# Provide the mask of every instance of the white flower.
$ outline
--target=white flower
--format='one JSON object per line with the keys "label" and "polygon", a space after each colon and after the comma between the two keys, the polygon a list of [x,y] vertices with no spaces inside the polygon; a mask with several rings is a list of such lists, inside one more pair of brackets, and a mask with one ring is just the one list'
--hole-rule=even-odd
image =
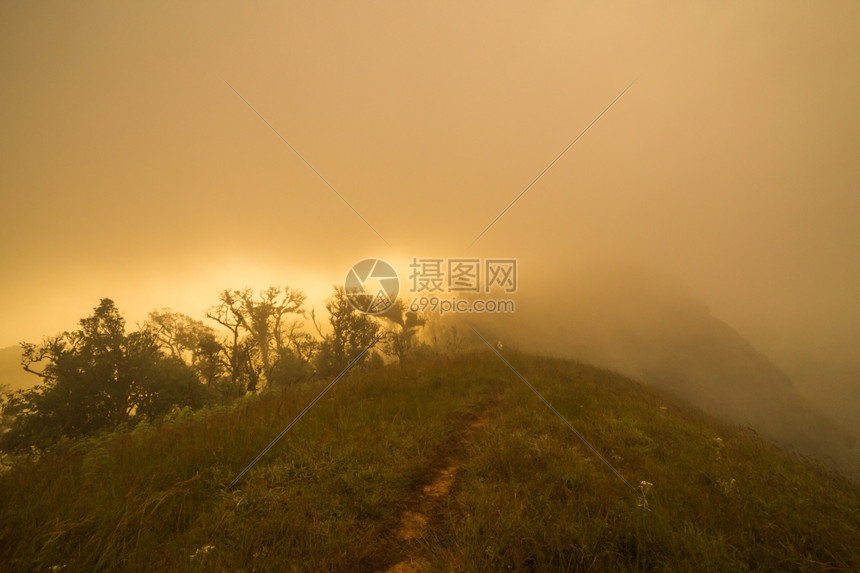
{"label": "white flower", "polygon": [[647,495],[650,489],[653,485],[652,483],[644,480],[640,482],[639,489],[641,493],[641,501],[636,505],[650,511],[648,506]]}
{"label": "white flower", "polygon": [[216,547],[210,544],[207,544],[197,549],[194,554],[189,556],[192,560],[196,557],[205,555],[210,551]]}

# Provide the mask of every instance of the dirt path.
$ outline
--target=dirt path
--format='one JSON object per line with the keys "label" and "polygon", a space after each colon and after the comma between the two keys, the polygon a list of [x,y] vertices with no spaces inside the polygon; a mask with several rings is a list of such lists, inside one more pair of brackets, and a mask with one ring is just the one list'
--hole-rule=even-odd
{"label": "dirt path", "polygon": [[421,555],[420,540],[424,538],[429,524],[437,513],[444,498],[450,494],[469,444],[481,428],[485,426],[501,396],[497,394],[485,403],[482,412],[460,427],[457,438],[446,453],[440,456],[439,465],[429,473],[429,478],[424,485],[417,490],[407,509],[402,515],[399,526],[394,533],[400,549],[399,553],[405,554],[405,558],[386,568],[378,569],[376,573],[422,573],[429,570],[429,564]]}

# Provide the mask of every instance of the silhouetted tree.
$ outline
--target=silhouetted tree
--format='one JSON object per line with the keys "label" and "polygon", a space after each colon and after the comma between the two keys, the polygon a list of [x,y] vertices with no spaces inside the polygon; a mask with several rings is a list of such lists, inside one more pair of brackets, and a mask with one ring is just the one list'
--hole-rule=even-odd
{"label": "silhouetted tree", "polygon": [[303,315],[302,306],[306,298],[301,291],[287,287],[282,288],[272,286],[256,295],[253,289],[225,290],[220,294],[219,303],[208,311],[207,316],[227,328],[230,334],[224,345],[232,381],[237,385],[244,381],[248,390],[253,391],[270,382],[277,361],[290,354],[291,346],[302,351],[297,354],[301,359],[308,360],[303,353],[309,350],[297,322],[287,322],[288,314]]}
{"label": "silhouetted tree", "polygon": [[396,356],[401,364],[409,358],[420,343],[416,339],[419,329],[425,325],[426,321],[415,312],[407,310],[405,303],[399,299],[381,316],[392,324],[391,330],[387,333],[383,351],[390,356]]}
{"label": "silhouetted tree", "polygon": [[136,385],[133,398],[136,408],[135,412],[136,416],[150,419],[169,412],[173,406],[190,407],[196,409],[201,408],[205,403],[207,396],[207,388],[201,384],[197,374],[182,361],[173,357],[166,357],[156,361],[150,367],[141,373],[141,383]]}
{"label": "silhouetted tree", "polygon": [[[356,310],[350,303],[343,288],[336,286],[332,297],[326,300],[325,305],[329,315],[329,321],[332,328],[332,333],[324,334],[313,316],[315,325],[322,338],[316,360],[318,371],[324,375],[330,375],[338,373],[363,351],[377,336],[381,327],[372,317]],[[358,363],[362,363],[368,358],[366,353]]]}
{"label": "silhouetted tree", "polygon": [[228,339],[222,344],[226,357],[226,364],[232,385],[237,388],[247,381],[248,377],[246,370],[246,358],[247,350],[242,340],[243,336],[243,329],[246,322],[241,303],[242,291],[234,290],[223,290],[219,296],[219,303],[208,310],[206,316],[215,321],[227,329],[229,333]]}
{"label": "silhouetted tree", "polygon": [[0,447],[8,451],[47,447],[62,437],[73,437],[113,428],[135,416],[153,416],[164,413],[174,406],[198,406],[202,404],[202,389],[193,372],[180,360],[162,356],[157,334],[147,329],[126,333],[124,320],[111,299],[102,299],[92,316],[82,319],[80,329],[47,339],[42,345],[23,343],[22,367],[43,379],[42,383],[30,389],[12,394],[4,410],[12,419],[9,430],[0,439]]}
{"label": "silhouetted tree", "polygon": [[246,325],[259,356],[262,368],[262,374],[267,383],[271,378],[273,365],[279,358],[288,353],[288,332],[285,317],[290,314],[302,314],[301,308],[306,298],[303,292],[286,287],[282,289],[273,286],[260,293],[258,298],[251,296],[242,296],[242,302],[247,318]]}
{"label": "silhouetted tree", "polygon": [[271,370],[270,377],[270,384],[277,386],[285,386],[310,378],[314,373],[311,361],[319,347],[319,341],[302,329],[302,325],[296,321],[290,323],[285,331],[285,338],[287,342],[287,346],[280,349]]}
{"label": "silhouetted tree", "polygon": [[227,374],[227,364],[224,357],[224,349],[218,340],[215,331],[201,322],[183,314],[166,309],[150,312],[146,327],[156,333],[163,349],[173,357],[181,360],[196,372],[201,382],[212,388]]}

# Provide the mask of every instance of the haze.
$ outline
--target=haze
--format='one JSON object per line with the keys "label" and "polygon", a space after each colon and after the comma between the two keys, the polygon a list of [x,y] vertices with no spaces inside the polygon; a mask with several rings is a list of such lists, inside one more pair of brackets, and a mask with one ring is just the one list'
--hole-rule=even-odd
{"label": "haze", "polygon": [[[501,256],[519,259],[521,293],[537,298],[571,280],[587,285],[592,264],[641,267],[679,286],[740,332],[822,404],[856,390],[860,363],[860,161],[860,4],[845,1],[821,3],[778,2],[668,3],[646,8],[634,3],[490,3],[374,4],[288,3],[155,6],[126,3],[7,3],[0,7],[0,197],[3,291],[0,301],[0,347],[73,328],[104,296],[113,298],[133,324],[155,308],[170,307],[200,318],[222,288],[284,284],[305,289],[316,308],[354,261],[375,255],[404,268],[412,256]],[[473,247],[468,244],[633,81],[632,87]],[[390,248],[224,83],[229,82],[391,244]]]}

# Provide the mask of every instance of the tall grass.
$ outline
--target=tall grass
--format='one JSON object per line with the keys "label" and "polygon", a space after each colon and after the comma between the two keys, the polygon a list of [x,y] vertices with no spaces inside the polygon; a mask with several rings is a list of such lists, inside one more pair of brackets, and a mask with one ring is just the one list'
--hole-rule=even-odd
{"label": "tall grass", "polygon": [[486,430],[471,445],[454,493],[424,550],[433,557],[434,570],[500,571],[643,570],[683,571],[786,570],[809,571],[860,570],[860,489],[843,477],[768,444],[748,430],[729,427],[611,373],[570,363],[522,358],[517,367],[632,484],[644,483],[634,494],[578,441],[574,435],[524,386],[513,389],[487,423]]}
{"label": "tall grass", "polygon": [[67,571],[119,570],[130,571],[181,570],[350,570],[385,559],[379,539],[394,528],[414,482],[419,481],[457,427],[453,422],[480,405],[505,380],[483,375],[480,369],[461,377],[454,368],[431,367],[422,370],[393,368],[350,376],[335,386],[231,492],[223,488],[321,390],[323,383],[289,389],[281,394],[244,399],[229,408],[187,414],[161,423],[64,445],[32,464],[23,464],[0,477],[0,569],[39,570],[62,567]]}
{"label": "tall grass", "polygon": [[[0,570],[136,571],[373,571],[418,553],[440,571],[680,570],[858,570],[860,492],[846,480],[766,443],[749,431],[727,427],[619,376],[573,363],[515,355],[513,364],[635,485],[652,482],[646,496],[631,491],[578,442],[568,429],[492,355],[470,355],[455,359],[356,373],[342,380],[230,491],[225,486],[323,388],[324,382],[289,388],[282,393],[242,399],[231,407],[183,413],[157,423],[60,446],[55,451],[0,475]],[[398,523],[434,469],[453,462],[460,468],[452,491],[431,514],[425,539],[405,545],[395,539]],[[490,406],[484,425],[465,432],[469,420]]]}

